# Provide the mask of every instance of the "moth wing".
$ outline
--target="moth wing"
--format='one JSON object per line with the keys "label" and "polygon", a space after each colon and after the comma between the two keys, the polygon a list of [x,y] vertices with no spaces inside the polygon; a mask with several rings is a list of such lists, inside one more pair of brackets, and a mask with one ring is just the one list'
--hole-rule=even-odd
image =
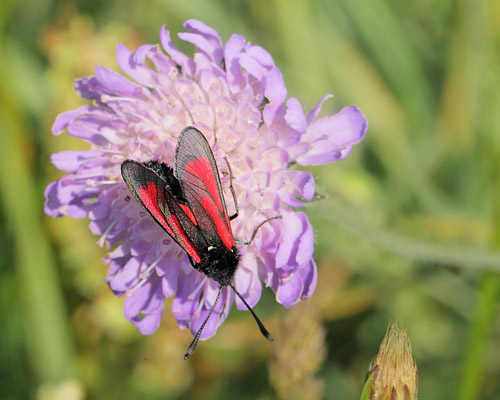
{"label": "moth wing", "polygon": [[[164,230],[181,246],[196,263],[201,263],[201,255],[204,249],[207,245],[204,237],[187,206],[179,203],[167,188],[168,186],[165,180],[154,171],[143,164],[132,160],[125,160],[121,166],[121,173],[124,180],[133,196]],[[173,175],[171,178],[176,179]]]}
{"label": "moth wing", "polygon": [[197,129],[193,127],[187,127],[180,134],[176,150],[174,171],[176,176],[179,180],[185,197],[203,233],[212,244],[217,245],[223,244],[226,248],[230,249],[234,247],[234,241],[228,216],[217,166],[211,149],[204,135]]}

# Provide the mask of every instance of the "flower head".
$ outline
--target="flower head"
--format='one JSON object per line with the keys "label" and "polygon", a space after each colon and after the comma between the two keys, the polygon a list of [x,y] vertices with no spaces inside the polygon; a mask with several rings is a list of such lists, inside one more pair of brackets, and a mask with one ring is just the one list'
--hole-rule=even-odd
{"label": "flower head", "polygon": [[[357,106],[348,107],[331,116],[318,118],[321,105],[330,95],[325,95],[307,116],[296,98],[288,98],[282,75],[269,54],[262,48],[248,43],[244,37],[235,34],[223,45],[216,31],[199,21],[189,19],[184,26],[189,32],[179,33],[180,38],[197,46],[193,58],[175,48],[165,27],[160,32],[160,45],[143,45],[133,52],[119,43],[116,53],[119,66],[132,80],[104,67],[96,67],[95,74],[76,80],[75,87],[81,97],[92,100],[92,104],[59,115],[53,126],[54,135],[64,132],[91,143],[88,151],[63,151],[52,156],[52,163],[67,174],[46,187],[45,212],[52,216],[90,217],[90,230],[100,237],[98,244],[109,248],[107,281],[116,296],[126,296],[124,307],[126,317],[145,334],[153,333],[159,326],[165,297],[174,296],[172,310],[180,327],[196,332],[207,315],[219,289],[219,285],[192,268],[185,253],[155,222],[131,196],[120,174],[120,165],[125,158],[145,162],[153,160],[172,165],[178,136],[184,127],[191,125],[203,132],[211,146],[221,173],[221,179],[226,199],[231,199],[228,170],[224,158],[230,163],[240,214],[232,223],[233,234],[240,240],[247,241],[256,226],[265,219],[279,215],[281,219],[262,225],[250,246],[240,246],[241,259],[235,277],[235,286],[252,307],[259,301],[263,283],[275,291],[278,302],[288,307],[313,294],[318,273],[313,258],[313,231],[306,214],[295,210],[313,197],[315,189],[313,176],[308,172],[290,168],[291,164],[316,165],[342,160],[350,153],[352,145],[363,138],[368,124]],[[246,308],[228,287],[224,289],[215,310],[221,317],[210,319],[201,338],[211,337],[226,318],[234,300],[238,309]],[[232,201],[226,201],[231,215]]]}

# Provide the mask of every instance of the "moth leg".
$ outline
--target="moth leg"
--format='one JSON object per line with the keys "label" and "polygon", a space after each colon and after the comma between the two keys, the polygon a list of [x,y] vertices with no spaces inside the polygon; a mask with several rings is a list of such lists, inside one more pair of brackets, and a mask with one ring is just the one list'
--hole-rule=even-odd
{"label": "moth leg", "polygon": [[239,213],[239,210],[236,195],[233,186],[232,181],[233,183],[233,177],[232,170],[229,163],[227,159],[227,157],[224,157],[228,167],[230,178],[230,189],[232,194],[233,200],[235,207],[235,213],[232,215],[228,217],[230,221],[238,217]]}
{"label": "moth leg", "polygon": [[250,240],[243,242],[244,241],[235,240],[235,243],[241,245],[250,245],[251,243],[252,242],[261,226],[268,222],[272,220],[279,219],[283,218],[280,216],[276,216],[267,219],[260,223],[254,230],[251,236]]}
{"label": "moth leg", "polygon": [[188,256],[190,262],[193,268],[198,269],[196,266],[196,264],[193,260],[190,255],[186,253]]}

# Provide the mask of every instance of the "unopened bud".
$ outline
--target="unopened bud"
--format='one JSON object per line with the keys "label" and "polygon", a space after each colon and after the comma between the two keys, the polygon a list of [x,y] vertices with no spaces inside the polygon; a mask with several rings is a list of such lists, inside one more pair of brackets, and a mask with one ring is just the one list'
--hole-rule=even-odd
{"label": "unopened bud", "polygon": [[415,362],[412,357],[411,346],[406,331],[394,323],[391,324],[381,345],[379,352],[370,369],[367,382],[361,399],[378,400],[417,400],[418,373]]}

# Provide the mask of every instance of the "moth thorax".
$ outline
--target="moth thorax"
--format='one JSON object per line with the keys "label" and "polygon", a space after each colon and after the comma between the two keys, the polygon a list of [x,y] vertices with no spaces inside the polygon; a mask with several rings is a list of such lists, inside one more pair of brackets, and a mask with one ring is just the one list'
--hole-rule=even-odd
{"label": "moth thorax", "polygon": [[224,247],[209,246],[203,257],[202,262],[198,267],[198,268],[202,273],[218,282],[222,286],[227,286],[233,283],[234,276],[239,260],[239,254],[236,248],[228,249]]}

